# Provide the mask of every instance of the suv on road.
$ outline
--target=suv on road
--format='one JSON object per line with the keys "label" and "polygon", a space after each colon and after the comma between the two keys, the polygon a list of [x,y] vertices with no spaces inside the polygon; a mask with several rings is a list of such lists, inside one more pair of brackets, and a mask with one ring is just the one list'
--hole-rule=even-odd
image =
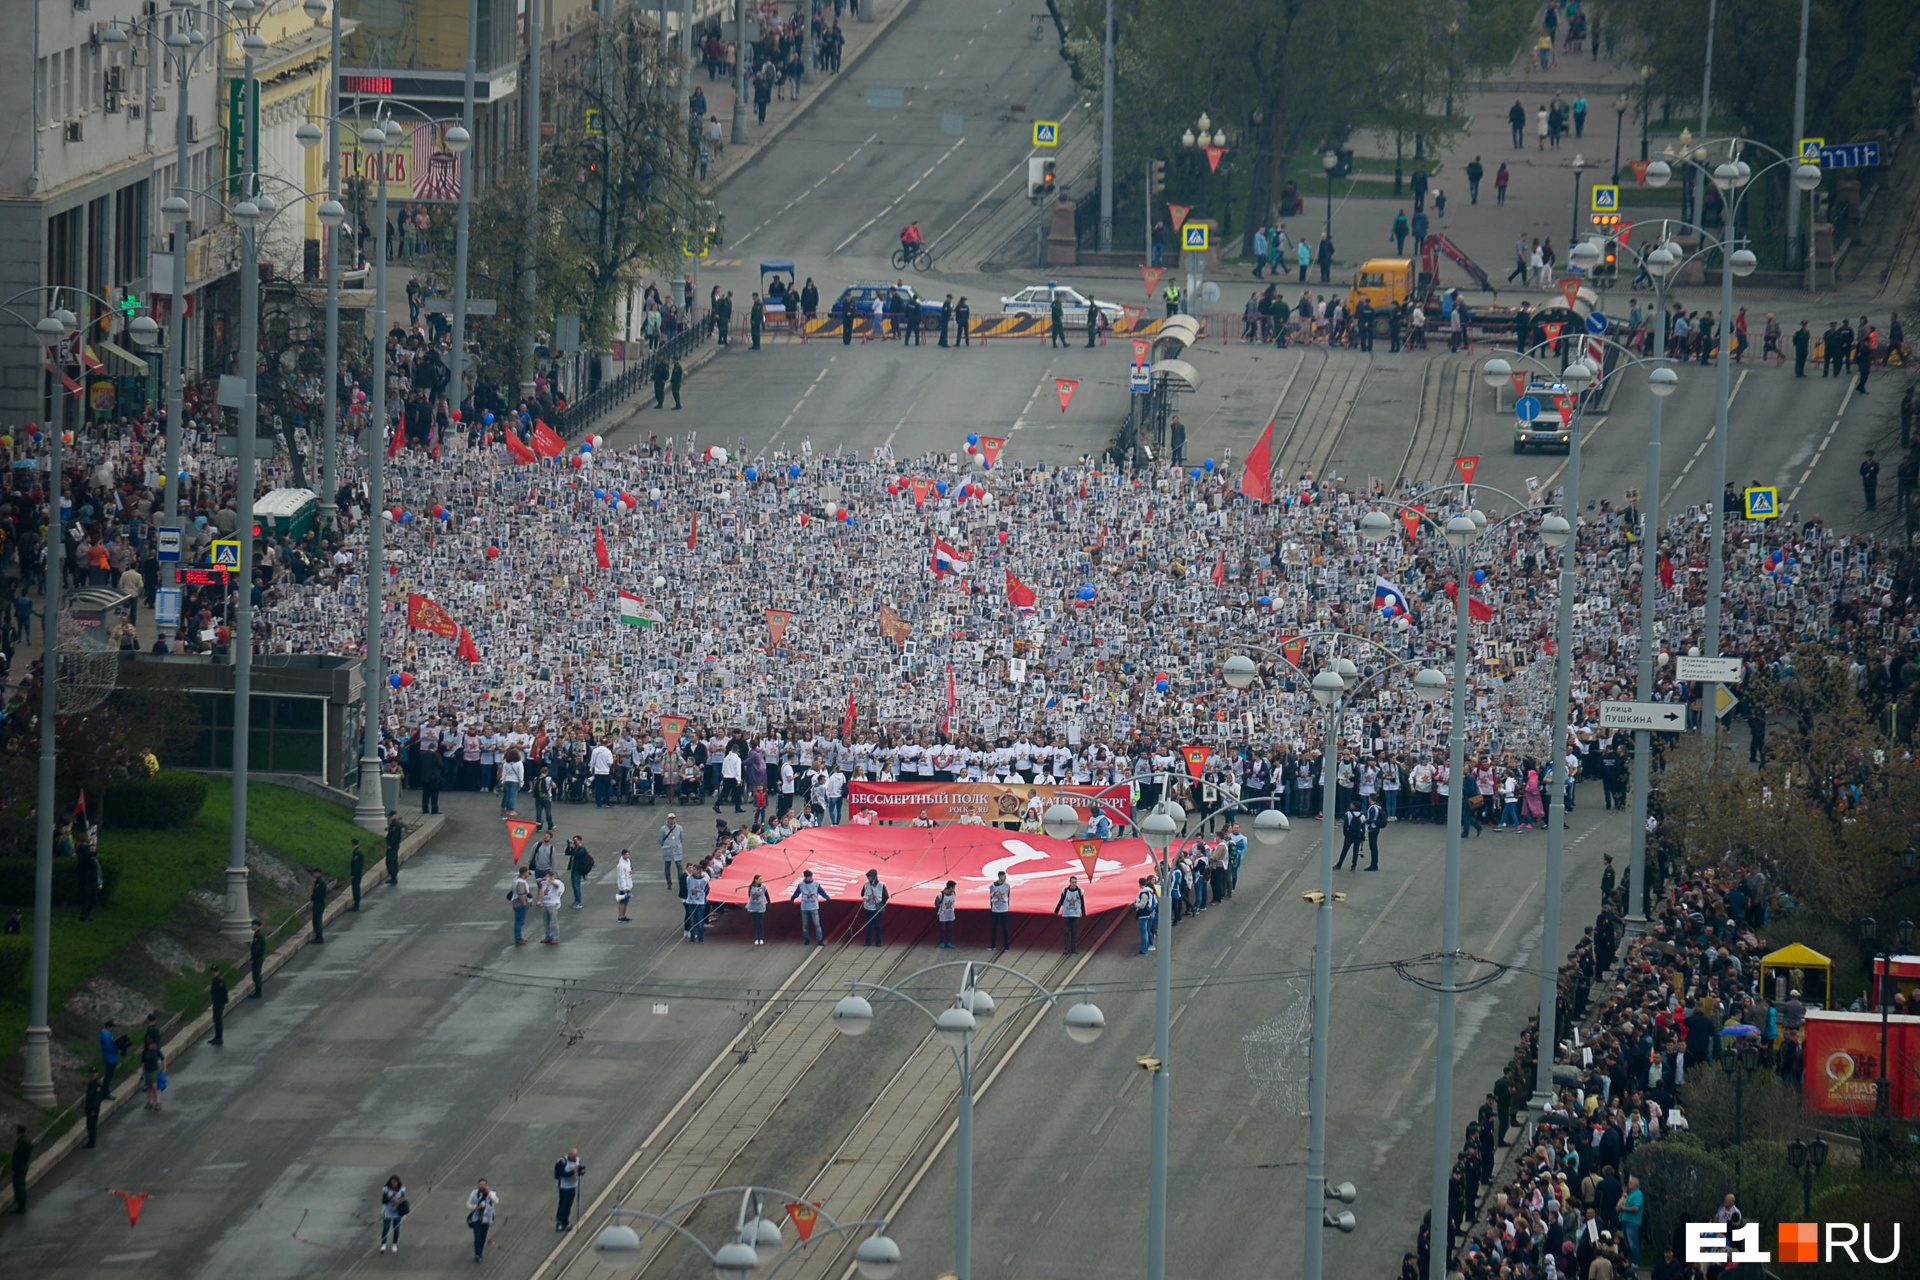
{"label": "suv on road", "polygon": [[863,281],[848,285],[830,307],[830,315],[837,319],[850,301],[857,317],[871,316],[876,299],[884,307],[890,294],[901,294],[910,303],[917,302],[923,314],[939,315],[943,301],[919,297],[912,287],[899,282]]}

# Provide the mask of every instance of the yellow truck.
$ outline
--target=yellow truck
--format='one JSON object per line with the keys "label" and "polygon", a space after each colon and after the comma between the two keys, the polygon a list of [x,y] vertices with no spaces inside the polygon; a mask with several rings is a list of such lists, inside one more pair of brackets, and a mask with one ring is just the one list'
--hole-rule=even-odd
{"label": "yellow truck", "polygon": [[1347,300],[1349,309],[1355,309],[1363,298],[1377,310],[1413,299],[1430,308],[1437,306],[1438,260],[1443,255],[1453,260],[1483,292],[1496,292],[1485,272],[1446,237],[1437,232],[1429,234],[1420,245],[1420,258],[1373,258],[1361,265]]}

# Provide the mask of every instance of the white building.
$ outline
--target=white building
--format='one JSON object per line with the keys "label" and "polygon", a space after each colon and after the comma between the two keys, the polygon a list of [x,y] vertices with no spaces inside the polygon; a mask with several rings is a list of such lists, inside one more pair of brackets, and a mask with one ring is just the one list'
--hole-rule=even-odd
{"label": "white building", "polygon": [[[185,158],[188,187],[205,188],[220,178],[219,51],[213,44],[178,52],[163,43],[185,16],[176,0],[11,0],[6,40],[0,43],[0,115],[16,122],[0,145],[0,301],[26,289],[52,284],[86,291],[116,304],[130,291],[144,304],[150,292],[151,253],[166,242],[158,208],[175,181],[175,126],[183,110],[190,125]],[[50,383],[42,355],[20,322],[0,312],[0,429],[44,417],[50,404]],[[79,298],[68,303],[89,325],[86,336],[106,375],[129,376],[139,371],[122,357],[124,318],[106,317],[102,305]],[[100,39],[108,23],[139,24],[131,41],[115,45]],[[32,317],[45,303],[29,296],[12,309]],[[197,202],[194,231],[209,226],[207,205]],[[180,53],[191,54],[191,76],[181,81]],[[167,304],[162,300],[151,313],[165,324]]]}

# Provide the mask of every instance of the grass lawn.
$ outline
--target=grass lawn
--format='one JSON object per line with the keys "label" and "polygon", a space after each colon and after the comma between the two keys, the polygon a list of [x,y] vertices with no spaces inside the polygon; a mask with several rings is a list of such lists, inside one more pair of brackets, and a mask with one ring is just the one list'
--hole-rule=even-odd
{"label": "grass lawn", "polygon": [[[99,844],[112,902],[81,925],[76,908],[55,908],[48,999],[56,1014],[69,994],[115,956],[129,950],[143,933],[165,922],[191,890],[200,886],[220,891],[219,876],[227,861],[232,786],[227,778],[211,779],[204,807],[189,825],[166,831],[103,830]],[[352,810],[278,786],[255,784],[249,788],[248,836],[291,864],[317,866],[331,881],[345,874],[353,835],[362,835],[370,852],[378,842],[352,825]],[[28,991],[0,993],[0,1044],[17,1045],[28,1021]],[[204,981],[196,976],[194,986],[204,994]]]}

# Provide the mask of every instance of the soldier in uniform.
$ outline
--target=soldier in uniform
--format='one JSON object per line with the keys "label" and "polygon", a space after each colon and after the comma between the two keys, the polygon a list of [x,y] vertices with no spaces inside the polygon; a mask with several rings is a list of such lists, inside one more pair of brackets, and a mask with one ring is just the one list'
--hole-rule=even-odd
{"label": "soldier in uniform", "polygon": [[95,1068],[90,1070],[85,1093],[84,1109],[87,1139],[84,1145],[89,1149],[97,1146],[97,1134],[104,1091],[99,1071]]}
{"label": "soldier in uniform", "polygon": [[252,976],[255,989],[251,998],[261,998],[263,994],[263,965],[266,953],[266,939],[260,921],[256,919],[251,922],[251,935],[249,949]]}
{"label": "soldier in uniform", "polygon": [[386,831],[386,868],[389,886],[397,884],[399,865],[399,850],[404,837],[404,829],[400,821],[397,811],[389,810],[387,815],[388,821]]}
{"label": "soldier in uniform", "polygon": [[359,836],[352,839],[349,870],[352,900],[351,911],[359,912],[361,903],[361,886],[364,869],[364,854]]}
{"label": "soldier in uniform", "polygon": [[312,940],[316,945],[325,943],[323,932],[323,917],[326,904],[326,884],[320,872],[316,869],[313,873],[310,897]]}
{"label": "soldier in uniform", "polygon": [[211,1044],[218,1046],[223,1044],[224,1030],[224,1015],[228,1002],[228,989],[220,969],[217,965],[210,968],[210,984],[211,1010],[214,1032]]}

